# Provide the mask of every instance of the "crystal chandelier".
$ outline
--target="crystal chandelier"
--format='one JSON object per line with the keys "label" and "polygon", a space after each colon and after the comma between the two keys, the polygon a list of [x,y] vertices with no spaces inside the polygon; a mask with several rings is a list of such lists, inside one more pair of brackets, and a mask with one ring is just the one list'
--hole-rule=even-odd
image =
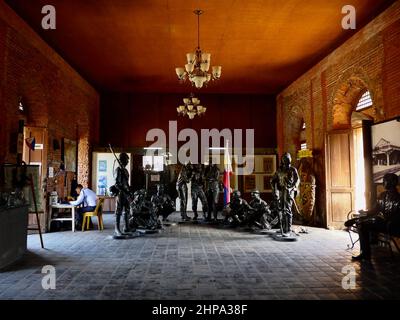
{"label": "crystal chandelier", "polygon": [[211,53],[203,53],[200,47],[200,15],[204,12],[201,10],[195,10],[193,14],[196,14],[198,18],[198,45],[194,53],[186,53],[187,63],[184,68],[180,67],[176,67],[176,73],[180,81],[184,81],[187,79],[198,89],[202,88],[204,84],[208,84],[210,80],[216,80],[220,79],[222,66],[213,66],[211,74],[208,72],[210,68],[210,63]]}
{"label": "crystal chandelier", "polygon": [[200,101],[199,99],[194,97],[192,93],[189,98],[185,98],[183,99],[184,105],[177,107],[177,110],[178,114],[183,116],[188,115],[189,119],[193,119],[196,115],[201,117],[205,113],[207,108],[200,105]]}

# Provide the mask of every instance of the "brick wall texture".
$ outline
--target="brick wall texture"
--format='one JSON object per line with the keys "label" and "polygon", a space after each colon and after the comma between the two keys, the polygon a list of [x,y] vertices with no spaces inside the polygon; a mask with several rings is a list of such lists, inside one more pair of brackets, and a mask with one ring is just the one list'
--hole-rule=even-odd
{"label": "brick wall texture", "polygon": [[[18,120],[23,119],[27,126],[47,128],[47,166],[58,166],[61,159],[61,150],[53,151],[53,140],[65,138],[77,141],[78,145],[78,181],[85,185],[90,184],[90,165],[91,145],[98,143],[99,133],[99,95],[93,87],[89,84],[53,50],[21,19],[5,4],[1,0],[0,8],[0,162],[16,163],[16,155],[10,147],[11,136],[18,131]],[[19,113],[17,107],[19,95],[23,98],[28,112],[24,115]],[[63,179],[48,180],[48,190],[62,187]]]}
{"label": "brick wall texture", "polygon": [[349,128],[351,121],[351,115],[362,92],[367,89],[371,92],[374,105],[372,115],[376,122],[400,116],[400,1],[397,1],[389,8],[342,45],[281,92],[277,97],[277,117],[278,147],[280,154],[287,151],[295,155],[299,140],[302,118],[305,122],[307,127],[306,133],[308,147],[315,152],[315,170],[317,175],[318,191],[316,208],[317,216],[321,225],[326,224],[324,139],[327,132],[337,129]]}

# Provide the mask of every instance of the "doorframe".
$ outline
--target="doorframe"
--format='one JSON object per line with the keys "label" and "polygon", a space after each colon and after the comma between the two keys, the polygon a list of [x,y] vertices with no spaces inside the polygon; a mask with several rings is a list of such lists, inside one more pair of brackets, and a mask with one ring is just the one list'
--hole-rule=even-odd
{"label": "doorframe", "polygon": [[[326,186],[326,228],[332,227],[336,229],[335,226],[331,225],[332,217],[332,213],[331,206],[332,208],[331,194],[332,186],[331,177],[331,167],[330,148],[330,144],[328,141],[330,135],[335,134],[349,134],[349,139],[350,171],[350,191],[348,190],[349,188],[343,188],[343,192],[350,192],[352,196],[351,203],[351,209],[354,210],[355,196],[354,181],[355,179],[354,146],[352,127],[348,129],[340,129],[332,130],[326,133],[325,138],[325,164]],[[340,192],[340,188],[336,191]]]}

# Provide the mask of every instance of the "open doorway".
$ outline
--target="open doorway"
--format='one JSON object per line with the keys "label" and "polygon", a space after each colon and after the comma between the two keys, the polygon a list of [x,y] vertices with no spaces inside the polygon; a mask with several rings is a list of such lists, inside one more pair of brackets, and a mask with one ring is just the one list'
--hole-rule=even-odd
{"label": "open doorway", "polygon": [[326,146],[327,208],[327,224],[328,228],[339,229],[343,228],[349,212],[356,211],[369,208],[372,196],[371,191],[372,177],[370,172],[371,168],[370,125],[373,121],[373,104],[369,91],[365,89],[360,92],[351,105],[351,112],[348,113],[348,119],[343,119],[350,125],[332,131],[327,135]]}

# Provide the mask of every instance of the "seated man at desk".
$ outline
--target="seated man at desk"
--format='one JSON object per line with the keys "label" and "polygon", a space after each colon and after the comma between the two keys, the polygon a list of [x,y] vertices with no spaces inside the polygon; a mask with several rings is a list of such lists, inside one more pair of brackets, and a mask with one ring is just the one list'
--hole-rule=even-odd
{"label": "seated man at desk", "polygon": [[72,205],[77,206],[82,204],[82,207],[78,208],[77,213],[75,224],[76,224],[77,228],[80,228],[82,224],[83,214],[83,213],[87,212],[91,212],[95,210],[96,206],[97,196],[95,192],[88,188],[84,188],[81,184],[77,184],[76,191],[78,195],[78,197],[76,201],[70,201],[71,206]]}

